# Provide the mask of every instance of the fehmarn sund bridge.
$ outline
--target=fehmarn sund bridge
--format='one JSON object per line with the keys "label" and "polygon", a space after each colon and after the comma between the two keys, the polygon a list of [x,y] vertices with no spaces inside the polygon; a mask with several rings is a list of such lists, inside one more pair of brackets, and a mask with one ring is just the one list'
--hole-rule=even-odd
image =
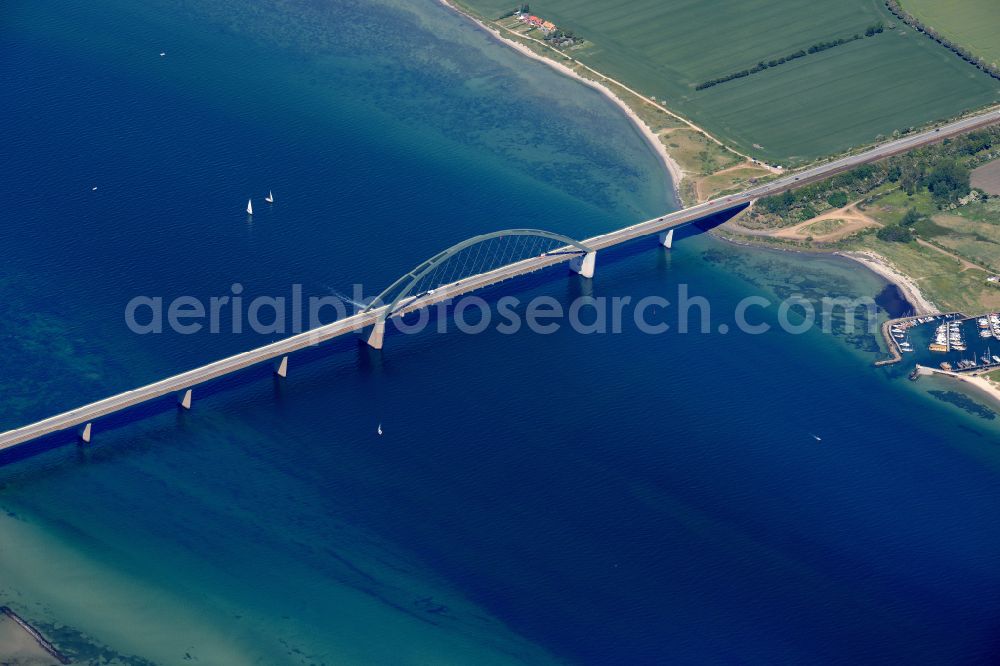
{"label": "fehmarn sund bridge", "polygon": [[528,229],[505,230],[473,237],[430,258],[396,281],[362,311],[317,328],[154,382],[0,434],[0,451],[52,434],[75,430],[82,442],[90,443],[96,420],[165,396],[176,395],[181,408],[191,408],[194,387],[264,362],[273,362],[276,375],[287,376],[289,354],[339,337],[363,331],[368,345],[381,350],[387,321],[528,273],[567,262],[571,270],[586,278],[593,278],[598,251],[643,237],[657,236],[660,245],[670,248],[675,229],[748,204],[757,199],[783,192],[874,161],[1000,121],[1000,110],[993,110],[890,142],[855,155],[848,156],[781,177],[738,194],[722,197],[582,241],[545,231]]}

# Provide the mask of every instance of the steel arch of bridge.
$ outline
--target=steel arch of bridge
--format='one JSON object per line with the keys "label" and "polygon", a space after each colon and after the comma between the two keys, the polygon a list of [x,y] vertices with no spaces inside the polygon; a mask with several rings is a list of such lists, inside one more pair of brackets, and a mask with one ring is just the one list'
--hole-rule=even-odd
{"label": "steel arch of bridge", "polygon": [[[407,297],[421,280],[458,253],[470,247],[498,238],[513,236],[531,236],[549,239],[577,249],[564,251],[565,254],[579,255],[593,252],[591,248],[579,241],[564,235],[539,229],[508,229],[475,236],[454,245],[426,260],[394,282],[373,300],[362,312],[366,312],[374,309],[384,303],[395,293],[378,318],[381,322],[393,314],[399,302]],[[556,254],[561,252],[547,253]]]}

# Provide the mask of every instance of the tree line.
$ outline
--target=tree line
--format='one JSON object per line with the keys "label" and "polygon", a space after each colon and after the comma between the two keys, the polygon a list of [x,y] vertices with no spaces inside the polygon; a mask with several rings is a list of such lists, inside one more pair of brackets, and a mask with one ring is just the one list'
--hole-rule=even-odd
{"label": "tree line", "polygon": [[753,67],[728,74],[718,78],[705,81],[695,86],[695,90],[703,90],[726,82],[745,77],[808,55],[818,53],[866,37],[871,37],[884,32],[884,25],[880,22],[869,26],[863,33],[856,33],[850,37],[818,42],[808,47],[778,58],[760,62]]}
{"label": "tree line", "polygon": [[902,8],[896,0],[885,0],[885,5],[890,12],[911,28],[926,35],[985,73],[996,79],[1000,79],[1000,68],[988,62],[964,47],[953,42],[939,34],[936,30],[925,25],[918,19]]}
{"label": "tree line", "polygon": [[[816,207],[822,207],[824,203],[833,208],[841,208],[850,201],[861,198],[885,183],[895,183],[905,192],[911,195],[926,189],[939,207],[943,208],[968,195],[970,191],[970,166],[994,157],[996,152],[1000,152],[1000,127],[994,126],[949,140],[939,145],[924,147],[874,163],[863,165],[820,182],[759,200],[751,210],[751,216],[758,224],[773,225],[766,220],[776,218],[795,221],[810,219],[816,215]],[[911,227],[920,219],[909,213],[901,222],[882,234],[885,240],[905,241],[911,237]]]}

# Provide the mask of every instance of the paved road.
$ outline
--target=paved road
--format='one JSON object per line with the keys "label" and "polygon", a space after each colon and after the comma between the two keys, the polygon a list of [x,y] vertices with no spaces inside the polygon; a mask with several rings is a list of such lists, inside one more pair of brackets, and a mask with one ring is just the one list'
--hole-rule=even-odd
{"label": "paved road", "polygon": [[[49,434],[78,427],[102,417],[151,400],[174,394],[254,365],[280,358],[298,350],[358,331],[374,324],[381,312],[381,308],[352,316],[250,351],[235,355],[136,389],[115,395],[11,431],[0,434],[0,451]],[[717,199],[585,240],[584,244],[597,251],[638,238],[682,226],[762,197],[780,193],[880,159],[1000,121],[1000,110],[993,109],[988,112],[878,146],[873,149],[816,166],[755,187],[738,194]],[[400,315],[469,293],[497,283],[565,262],[574,255],[552,253],[517,262],[437,288],[434,292],[408,301],[394,313]]]}

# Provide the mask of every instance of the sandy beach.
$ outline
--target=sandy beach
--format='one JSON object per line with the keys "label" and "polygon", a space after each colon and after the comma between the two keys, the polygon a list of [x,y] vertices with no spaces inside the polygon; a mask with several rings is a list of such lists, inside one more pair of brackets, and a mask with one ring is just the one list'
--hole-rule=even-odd
{"label": "sandy beach", "polygon": [[669,154],[657,135],[634,111],[611,90],[598,82],[585,78],[563,64],[542,56],[520,43],[504,36],[497,30],[468,14],[446,0],[439,0],[442,4],[472,21],[500,41],[524,55],[545,64],[563,74],[573,78],[602,93],[620,108],[638,129],[662,161],[670,177],[672,190],[678,203],[680,203],[679,185],[684,177],[684,173],[677,162]]}
{"label": "sandy beach", "polygon": [[1000,404],[1000,385],[997,384],[982,376],[977,376],[975,377],[963,377],[964,380],[975,386],[985,393],[989,395]]}
{"label": "sandy beach", "polygon": [[15,666],[40,666],[57,665],[61,663],[43,649],[33,637],[12,619],[6,615],[0,614],[0,664]]}
{"label": "sandy beach", "polygon": [[974,387],[981,393],[1000,405],[1000,384],[991,381],[983,376],[977,376],[952,372],[935,368],[925,368],[921,374],[927,374],[950,377]]}
{"label": "sandy beach", "polygon": [[860,251],[856,252],[838,252],[838,256],[844,256],[860,263],[895,284],[914,308],[917,315],[924,315],[938,312],[938,308],[924,296],[914,281],[909,277],[901,273],[884,257],[874,252],[868,251]]}

